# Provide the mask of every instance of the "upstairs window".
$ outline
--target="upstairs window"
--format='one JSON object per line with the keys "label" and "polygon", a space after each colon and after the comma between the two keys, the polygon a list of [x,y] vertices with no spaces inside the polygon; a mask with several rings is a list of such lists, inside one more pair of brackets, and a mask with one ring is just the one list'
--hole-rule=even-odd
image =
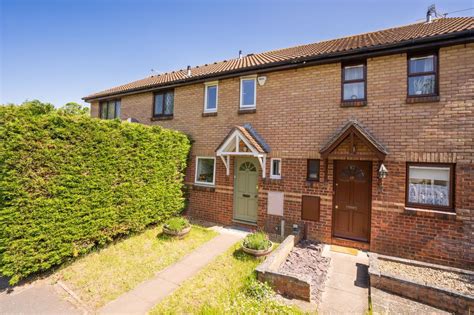
{"label": "upstairs window", "polygon": [[105,101],[100,103],[100,118],[105,119],[111,119],[120,118],[120,110],[121,104],[120,100],[115,100],[111,101]]}
{"label": "upstairs window", "polygon": [[281,179],[281,159],[277,158],[273,158],[272,157],[270,166],[271,166],[270,174],[270,178],[275,179]]}
{"label": "upstairs window", "polygon": [[408,60],[408,97],[431,96],[436,96],[438,93],[437,82],[438,78],[437,55],[435,54],[424,55],[410,56]]}
{"label": "upstairs window", "polygon": [[307,180],[310,181],[319,181],[320,164],[320,160],[318,159],[308,159],[307,162]]}
{"label": "upstairs window", "polygon": [[215,185],[215,157],[196,157],[196,166],[195,183],[205,185]]}
{"label": "upstairs window", "polygon": [[216,82],[208,82],[210,83],[205,83],[205,89],[204,108],[204,112],[217,112],[218,100],[218,83]]}
{"label": "upstairs window", "polygon": [[454,192],[453,188],[454,178],[454,164],[413,163],[407,163],[407,198],[406,202],[407,206],[440,210],[453,210],[453,196]]}
{"label": "upstairs window", "polygon": [[244,109],[247,108],[255,108],[256,106],[256,77],[248,77],[246,78],[241,78],[240,91],[241,91],[240,100],[240,107]]}
{"label": "upstairs window", "polygon": [[366,98],[366,67],[365,63],[359,63],[357,64],[343,65],[342,74],[342,94],[343,102],[360,101],[364,101]]}
{"label": "upstairs window", "polygon": [[161,92],[155,93],[154,98],[153,117],[167,116],[171,116],[173,115],[174,107],[174,92],[172,91],[165,91]]}

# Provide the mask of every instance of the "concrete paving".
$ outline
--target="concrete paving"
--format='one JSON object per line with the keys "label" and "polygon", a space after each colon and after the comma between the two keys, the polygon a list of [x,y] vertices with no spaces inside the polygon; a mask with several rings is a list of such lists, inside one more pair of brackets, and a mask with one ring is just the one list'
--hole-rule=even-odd
{"label": "concrete paving", "polygon": [[356,256],[347,254],[330,251],[328,245],[322,255],[332,258],[328,274],[328,278],[325,285],[325,289],[322,295],[322,300],[318,310],[318,314],[366,314],[368,307],[368,258],[366,253],[359,251]]}
{"label": "concrete paving", "polygon": [[124,294],[115,300],[110,302],[99,310],[99,314],[145,314],[152,308],[167,296],[177,289],[181,283],[198,273],[204,267],[238,241],[245,237],[246,232],[231,229],[221,228],[215,228],[220,234],[211,240],[189,254],[179,261],[160,272],[154,278],[140,284],[132,290]]}
{"label": "concrete paving", "polygon": [[83,314],[84,310],[80,309],[66,299],[65,292],[61,292],[62,289],[43,281],[39,281],[34,283],[12,288],[5,290],[0,293],[0,314],[69,314],[73,315],[78,314]]}

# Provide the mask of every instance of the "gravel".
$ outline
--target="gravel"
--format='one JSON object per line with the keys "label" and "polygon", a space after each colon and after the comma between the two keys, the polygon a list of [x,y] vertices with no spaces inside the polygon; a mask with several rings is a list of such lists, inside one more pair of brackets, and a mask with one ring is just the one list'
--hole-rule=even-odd
{"label": "gravel", "polygon": [[279,271],[286,274],[294,276],[310,276],[311,294],[312,301],[320,302],[322,292],[327,275],[327,271],[330,263],[330,258],[322,257],[323,244],[321,244],[305,240],[303,240],[293,248],[293,249],[289,254],[285,262],[280,267]]}
{"label": "gravel", "polygon": [[450,290],[467,295],[474,296],[474,275],[463,274],[456,272],[448,271],[422,266],[418,266],[397,262],[380,259],[378,261],[380,271],[386,273],[402,277],[409,280],[411,279],[418,283]]}

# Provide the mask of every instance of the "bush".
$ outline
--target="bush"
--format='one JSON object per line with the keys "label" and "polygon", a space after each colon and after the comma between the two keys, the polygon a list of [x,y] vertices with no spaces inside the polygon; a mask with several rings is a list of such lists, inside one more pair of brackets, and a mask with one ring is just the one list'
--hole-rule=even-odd
{"label": "bush", "polygon": [[245,237],[243,242],[243,246],[250,249],[259,250],[266,250],[270,248],[271,244],[271,243],[268,239],[267,235],[263,232],[254,232],[256,233],[249,234]]}
{"label": "bush", "polygon": [[66,114],[57,110],[51,105],[34,101],[18,106],[0,106],[0,273],[11,278],[12,284],[32,273],[43,271],[62,263],[69,258],[85,253],[96,246],[104,244],[119,236],[142,230],[149,224],[159,222],[176,215],[182,210],[184,203],[182,192],[183,182],[183,172],[190,146],[189,140],[184,134],[159,127],[109,120],[92,119],[84,115]]}
{"label": "bush", "polygon": [[190,226],[190,225],[189,221],[185,218],[181,217],[173,217],[175,218],[168,219],[165,223],[165,228],[171,231],[178,232],[179,232],[186,228]]}
{"label": "bush", "polygon": [[272,288],[265,282],[261,282],[256,279],[255,276],[252,276],[247,279],[244,290],[245,294],[249,297],[256,300],[261,301],[265,299],[269,298],[274,295],[274,292]]}

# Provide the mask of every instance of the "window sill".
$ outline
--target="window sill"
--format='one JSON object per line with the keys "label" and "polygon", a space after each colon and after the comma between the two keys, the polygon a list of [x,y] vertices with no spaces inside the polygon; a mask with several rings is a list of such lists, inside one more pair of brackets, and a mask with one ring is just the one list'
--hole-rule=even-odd
{"label": "window sill", "polygon": [[429,217],[442,219],[451,220],[456,220],[456,213],[455,211],[449,212],[451,211],[444,211],[425,209],[409,207],[405,207],[404,209],[404,213],[410,215],[425,217]]}
{"label": "window sill", "polygon": [[239,108],[238,114],[240,115],[245,114],[249,114],[256,113],[256,108],[252,108],[246,109],[241,108],[240,110]]}
{"label": "window sill", "polygon": [[202,113],[202,117],[208,117],[217,116],[217,111],[213,112],[204,112]]}
{"label": "window sill", "polygon": [[195,183],[191,186],[193,186],[193,190],[201,191],[214,192],[215,192],[215,186],[211,185],[199,184]]}
{"label": "window sill", "polygon": [[438,96],[409,96],[408,98],[407,96],[406,102],[407,104],[418,103],[423,103],[438,102],[440,101],[440,97]]}
{"label": "window sill", "polygon": [[341,101],[340,107],[362,107],[367,105],[367,101],[365,100],[359,100],[357,101]]}
{"label": "window sill", "polygon": [[153,121],[170,120],[172,120],[174,116],[172,115],[167,115],[165,116],[156,116],[151,118],[150,120]]}
{"label": "window sill", "polygon": [[306,187],[313,187],[315,185],[320,183],[320,181],[318,180],[310,180],[306,179],[305,183]]}

